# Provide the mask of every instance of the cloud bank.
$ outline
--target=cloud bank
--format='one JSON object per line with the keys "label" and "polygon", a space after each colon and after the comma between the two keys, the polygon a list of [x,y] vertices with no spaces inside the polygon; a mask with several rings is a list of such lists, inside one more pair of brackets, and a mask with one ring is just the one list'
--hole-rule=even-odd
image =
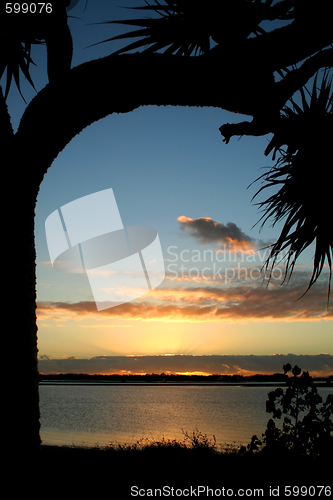
{"label": "cloud bank", "polygon": [[50,359],[46,356],[41,356],[39,360],[39,371],[44,374],[57,373],[115,374],[126,373],[136,374],[155,373],[191,373],[214,374],[235,374],[242,375],[282,373],[284,364],[289,363],[293,366],[297,365],[314,376],[328,376],[333,374],[333,356],[328,354],[310,355],[299,355],[291,354],[285,355],[278,354],[261,356],[253,355],[204,355],[200,356],[190,355],[155,356],[100,356],[84,359],[79,359],[74,357],[55,359]]}
{"label": "cloud bank", "polygon": [[38,302],[37,316],[39,320],[51,319],[64,321],[68,319],[78,321],[89,318],[99,319],[112,318],[119,318],[131,320],[156,321],[210,321],[233,320],[281,320],[290,321],[333,320],[333,307],[327,308],[327,290],[325,284],[318,284],[300,299],[305,289],[302,282],[293,286],[289,285],[282,286],[274,285],[267,288],[260,284],[224,286],[184,286],[184,282],[177,287],[159,288],[139,300],[132,301],[115,307],[98,312],[95,304],[92,300],[73,303],[65,302]]}

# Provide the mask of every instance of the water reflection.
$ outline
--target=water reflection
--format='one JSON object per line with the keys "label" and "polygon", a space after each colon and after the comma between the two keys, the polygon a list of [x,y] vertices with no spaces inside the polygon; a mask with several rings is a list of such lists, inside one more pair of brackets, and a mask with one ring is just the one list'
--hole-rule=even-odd
{"label": "water reflection", "polygon": [[[125,384],[120,386],[50,385],[40,387],[41,426],[41,436],[44,444],[106,445],[112,442],[131,444],[142,438],[155,439],[171,439],[184,440],[183,430],[191,433],[195,428],[212,439],[214,435],[218,444],[230,443],[247,444],[254,433],[260,436],[265,429],[269,416],[265,411],[265,404],[270,388],[265,387],[211,386],[129,386]],[[325,398],[331,389],[320,389],[320,394]]]}

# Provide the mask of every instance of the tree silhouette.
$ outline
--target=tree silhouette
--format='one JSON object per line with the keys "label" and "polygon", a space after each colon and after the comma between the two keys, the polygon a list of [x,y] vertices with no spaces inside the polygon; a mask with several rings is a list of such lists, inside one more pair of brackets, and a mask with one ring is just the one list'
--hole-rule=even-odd
{"label": "tree silhouette", "polygon": [[[296,190],[289,189],[299,178],[298,169],[309,169],[301,164],[306,153],[294,139],[295,126],[286,127],[286,123],[306,121],[313,107],[303,104],[303,111],[289,112],[285,105],[320,69],[332,67],[333,57],[330,0],[282,0],[277,2],[254,0],[206,1],[184,0],[149,3],[139,8],[146,13],[152,10],[154,19],[127,23],[141,28],[134,34],[145,37],[128,48],[142,51],[123,55],[123,51],[70,68],[71,38],[67,23],[68,1],[53,3],[59,7],[57,14],[29,26],[29,33],[2,12],[0,21],[1,35],[0,75],[7,71],[5,95],[0,96],[1,150],[3,163],[2,178],[6,192],[12,189],[11,200],[3,196],[4,232],[10,253],[4,268],[4,283],[9,284],[10,291],[6,293],[6,316],[16,319],[15,330],[3,336],[5,356],[10,357],[8,373],[15,372],[8,393],[4,397],[9,414],[5,450],[14,450],[15,454],[8,462],[14,469],[34,467],[40,441],[39,426],[36,306],[36,255],[34,237],[34,221],[36,200],[43,177],[56,157],[76,135],[86,127],[112,113],[128,112],[145,105],[213,106],[252,117],[251,121],[222,125],[220,131],[227,144],[233,136],[275,134],[271,146],[277,152],[286,144],[287,151],[276,168],[285,169],[287,178],[292,177],[287,193],[289,205],[301,204],[303,199],[293,199]],[[33,86],[29,70],[32,59],[31,51],[35,42],[47,45],[49,82],[27,106],[15,135],[5,100],[13,80],[19,89],[20,71]],[[327,207],[326,190],[325,196],[315,199],[325,204],[313,215],[313,221],[305,228],[302,215],[288,221],[298,224],[293,237],[283,232],[271,255],[274,261],[276,252],[287,244],[300,253],[311,240],[306,231],[319,224]],[[317,102],[324,115],[318,118],[327,141],[330,135],[332,108],[328,104],[328,82],[327,77],[318,97],[313,89],[311,102]],[[332,240],[324,237],[322,228],[315,234],[318,249],[312,283],[319,275],[326,255],[331,268]],[[313,162],[317,162],[316,151],[323,155],[322,148],[327,145],[320,134],[310,135]],[[283,216],[283,209],[289,217],[288,207],[280,210],[280,197],[268,202],[267,215]],[[328,186],[329,161],[320,155],[321,178]],[[267,175],[267,183],[277,183],[279,172],[274,170]],[[50,35],[47,23],[53,23]],[[299,238],[300,231],[305,233],[304,239]],[[133,82],[133,75],[142,75]],[[15,298],[19,288],[19,302]]]}
{"label": "tree silhouette", "polygon": [[[266,151],[274,150],[274,156],[278,153],[279,157],[274,167],[260,177],[266,183],[257,191],[255,198],[262,190],[272,187],[280,187],[279,191],[257,205],[264,207],[263,224],[269,219],[273,218],[273,225],[281,220],[286,219],[279,238],[272,247],[265,266],[267,268],[271,259],[274,265],[282,251],[287,249],[285,279],[292,274],[296,261],[301,253],[315,240],[315,249],[313,271],[307,290],[314,284],[320,275],[327,259],[329,270],[328,299],[329,301],[332,269],[333,234],[327,227],[327,218],[331,212],[330,191],[330,184],[322,181],[329,173],[330,140],[333,127],[333,94],[325,71],[319,91],[317,91],[317,73],[314,79],[310,102],[307,101],[304,90],[300,89],[302,101],[302,108],[291,99],[292,108],[285,106],[282,111],[281,122],[283,124],[275,134]],[[315,168],[317,175],[310,175]],[[282,145],[287,145],[287,150],[282,149]]]}
{"label": "tree silhouette", "polygon": [[[324,176],[329,175],[330,155],[330,139],[333,123],[333,97],[327,71],[323,76],[320,90],[317,95],[317,83],[318,73],[313,72],[313,57],[324,58],[324,67],[332,66],[332,48],[327,52],[320,50],[298,69],[286,70],[284,66],[273,68],[282,79],[275,87],[281,90],[274,94],[272,87],[273,70],[268,69],[274,50],[256,54],[256,49],[250,54],[251,43],[261,42],[263,50],[265,41],[269,42],[274,32],[291,29],[287,26],[268,33],[259,25],[265,21],[292,21],[291,25],[296,35],[318,29],[312,19],[321,19],[328,2],[321,1],[314,13],[312,1],[284,1],[273,4],[272,0],[257,1],[249,0],[238,0],[226,2],[211,0],[204,5],[198,0],[165,0],[164,4],[154,0],[155,4],[148,4],[134,9],[157,12],[161,17],[126,21],[109,21],[141,28],[110,38],[104,42],[135,37],[140,39],[118,50],[117,54],[144,47],[144,52],[151,53],[164,49],[163,55],[170,54],[188,56],[199,53],[215,60],[220,57],[222,77],[224,63],[230,64],[230,47],[232,56],[249,57],[251,67],[257,74],[261,74],[270,94],[264,104],[257,103],[252,113],[254,121],[233,125],[225,125],[219,128],[227,143],[233,135],[262,135],[272,131],[274,136],[265,152],[266,156],[274,149],[273,159],[279,153],[279,159],[269,173],[260,176],[267,182],[256,194],[269,187],[282,185],[278,192],[259,204],[264,210],[263,224],[269,219],[273,219],[273,225],[282,219],[286,220],[278,240],[272,247],[264,267],[266,271],[271,262],[271,273],[279,256],[286,250],[285,279],[292,274],[296,261],[301,253],[315,241],[316,245],[313,272],[306,293],[317,280],[327,259],[329,270],[328,297],[329,301],[332,272],[333,234],[326,230],[326,217],[331,211],[329,184],[321,182]],[[306,101],[305,90],[296,77],[305,71],[307,79],[315,74],[310,104]],[[303,110],[291,98],[294,93],[284,94],[286,89],[301,91]],[[320,165],[322,175],[318,175],[314,181],[310,173],[314,165]],[[250,69],[241,58],[242,70]],[[287,99],[292,104],[293,110],[285,104]],[[292,87],[293,80],[299,87]],[[282,146],[287,146],[287,151],[282,150]]]}
{"label": "tree silhouette", "polygon": [[[288,379],[286,389],[278,388],[268,393],[268,399],[266,403],[266,412],[272,413],[273,419],[268,419],[267,428],[261,441],[254,435],[248,447],[248,451],[253,452],[259,450],[264,453],[275,457],[293,454],[298,459],[300,456],[330,458],[333,441],[333,423],[332,419],[333,411],[333,397],[330,393],[324,402],[318,392],[308,371],[301,373],[301,369],[296,364],[293,369],[289,363],[283,366],[285,374],[291,371],[293,376]],[[280,420],[284,414],[282,427],[276,427],[275,420]]]}

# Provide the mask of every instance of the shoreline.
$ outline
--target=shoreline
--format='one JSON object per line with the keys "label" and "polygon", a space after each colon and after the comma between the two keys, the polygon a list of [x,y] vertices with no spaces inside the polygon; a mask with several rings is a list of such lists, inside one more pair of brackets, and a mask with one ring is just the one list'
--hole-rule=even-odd
{"label": "shoreline", "polygon": [[[216,386],[227,387],[286,387],[286,382],[210,382],[157,382],[147,382],[133,381],[129,382],[125,381],[124,382],[114,381],[116,382],[108,381],[93,381],[85,380],[81,381],[63,380],[59,381],[56,380],[52,381],[40,381],[39,386],[169,386],[211,386],[218,387]],[[328,384],[324,382],[314,382],[314,387],[325,388],[333,388],[332,384]]]}
{"label": "shoreline", "polygon": [[42,386],[53,385],[59,385],[82,386],[213,386],[250,387],[274,387],[285,386],[285,383],[240,383],[199,382],[111,382],[107,382],[71,381],[49,381],[45,382],[43,381],[38,384]]}

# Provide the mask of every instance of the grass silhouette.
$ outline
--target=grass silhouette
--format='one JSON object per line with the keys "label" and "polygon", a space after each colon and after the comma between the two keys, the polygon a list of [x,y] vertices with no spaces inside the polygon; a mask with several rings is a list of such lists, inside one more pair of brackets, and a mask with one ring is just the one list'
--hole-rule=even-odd
{"label": "grass silhouette", "polygon": [[215,437],[213,441],[196,429],[191,433],[184,431],[184,440],[167,440],[163,438],[159,440],[142,439],[133,444],[122,444],[112,443],[108,446],[88,448],[73,446],[41,446],[41,457],[39,476],[41,486],[47,488],[51,485],[54,492],[67,492],[69,498],[71,494],[108,494],[110,498],[122,499],[133,498],[130,487],[135,486],[141,489],[160,489],[164,486],[176,488],[194,488],[204,484],[211,488],[248,489],[261,489],[268,496],[270,487],[298,484],[303,485],[329,485],[331,475],[330,466],[325,460],[300,457],[295,464],[295,457],[268,457],[263,454],[243,454],[240,448],[230,445],[216,445]]}

